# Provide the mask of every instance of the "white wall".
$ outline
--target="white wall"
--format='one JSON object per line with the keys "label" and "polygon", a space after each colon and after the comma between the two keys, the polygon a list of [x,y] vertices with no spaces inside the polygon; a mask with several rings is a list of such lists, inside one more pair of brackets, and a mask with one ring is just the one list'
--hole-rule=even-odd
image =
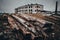
{"label": "white wall", "polygon": [[55,9],[55,1],[57,0],[4,0],[2,1],[2,5],[1,9],[5,12],[11,13],[15,11],[13,10],[18,7],[26,4],[29,4],[34,3],[32,4],[37,3],[44,5],[44,10],[54,11]]}

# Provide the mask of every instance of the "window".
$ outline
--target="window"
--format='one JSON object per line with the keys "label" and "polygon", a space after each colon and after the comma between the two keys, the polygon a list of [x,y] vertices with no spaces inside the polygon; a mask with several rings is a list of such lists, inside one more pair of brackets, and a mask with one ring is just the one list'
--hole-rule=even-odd
{"label": "window", "polygon": [[29,7],[30,9],[30,6]]}
{"label": "window", "polygon": [[40,8],[41,7],[37,5],[36,8]]}
{"label": "window", "polygon": [[35,12],[37,11],[36,9]]}
{"label": "window", "polygon": [[29,8],[27,6],[24,8]]}
{"label": "window", "polygon": [[31,10],[32,12],[32,9]]}
{"label": "window", "polygon": [[30,12],[32,12],[32,9],[29,9]]}
{"label": "window", "polygon": [[32,4],[31,6],[28,7],[31,8],[32,8]]}
{"label": "window", "polygon": [[32,9],[32,4],[31,7]]}
{"label": "window", "polygon": [[26,9],[25,11],[27,11]]}

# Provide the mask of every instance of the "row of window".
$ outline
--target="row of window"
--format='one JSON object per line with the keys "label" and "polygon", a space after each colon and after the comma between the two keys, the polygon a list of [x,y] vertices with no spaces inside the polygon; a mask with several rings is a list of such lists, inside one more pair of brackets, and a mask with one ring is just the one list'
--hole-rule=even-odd
{"label": "row of window", "polygon": [[[28,11],[27,9],[25,10],[17,10],[20,11]],[[37,11],[41,11],[38,9],[34,10]],[[31,11],[33,10],[31,9],[28,10]]]}
{"label": "row of window", "polygon": [[[17,10],[20,11],[28,11],[28,10]],[[29,9],[29,11],[31,11],[33,10],[31,9]]]}
{"label": "row of window", "polygon": [[[31,6],[27,6],[24,8],[29,8],[27,7],[32,8],[32,6]],[[35,5],[35,8],[39,8],[41,7],[37,5],[36,7]]]}
{"label": "row of window", "polygon": [[[17,12],[26,11],[32,12],[34,10],[30,9],[28,10],[20,10]],[[35,12],[40,12],[40,10],[36,9]]]}

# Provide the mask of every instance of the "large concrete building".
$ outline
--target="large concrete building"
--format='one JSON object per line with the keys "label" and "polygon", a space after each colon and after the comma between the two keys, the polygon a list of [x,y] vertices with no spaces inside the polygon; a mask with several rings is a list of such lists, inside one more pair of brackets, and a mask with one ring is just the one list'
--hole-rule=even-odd
{"label": "large concrete building", "polygon": [[15,13],[40,13],[41,11],[42,9],[43,11],[43,5],[39,4],[29,4],[27,5],[21,6],[17,8],[15,8]]}

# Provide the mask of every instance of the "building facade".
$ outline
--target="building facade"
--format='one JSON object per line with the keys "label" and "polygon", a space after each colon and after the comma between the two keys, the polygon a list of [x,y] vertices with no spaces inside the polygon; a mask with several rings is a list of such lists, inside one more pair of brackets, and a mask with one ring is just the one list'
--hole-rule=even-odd
{"label": "building facade", "polygon": [[43,5],[39,4],[30,4],[22,6],[21,6],[17,8],[15,8],[15,13],[40,13],[40,10],[43,10]]}

